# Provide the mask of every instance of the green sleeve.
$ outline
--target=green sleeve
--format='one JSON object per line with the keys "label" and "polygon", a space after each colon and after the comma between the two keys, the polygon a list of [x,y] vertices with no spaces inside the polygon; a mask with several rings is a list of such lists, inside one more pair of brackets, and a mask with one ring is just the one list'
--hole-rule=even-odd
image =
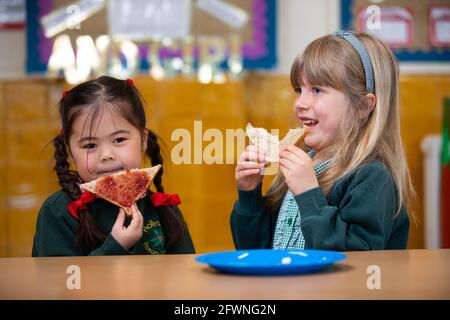
{"label": "green sleeve", "polygon": [[92,256],[97,256],[116,255],[124,255],[133,254],[134,252],[126,250],[119,244],[111,234],[109,234],[106,238],[102,245],[98,248],[92,251],[87,255]]}
{"label": "green sleeve", "polygon": [[397,209],[397,198],[395,185],[392,178],[386,168],[380,163],[376,163],[365,166],[355,173],[349,182],[340,184],[345,189],[342,199],[337,206],[330,206],[321,189],[318,187],[295,196],[302,218],[301,227],[306,243],[305,247],[314,249],[318,248],[343,251],[385,249],[386,245],[390,239],[391,232],[394,228],[395,221],[394,217]]}
{"label": "green sleeve", "polygon": [[38,215],[36,228],[36,232],[34,238],[32,253],[32,257],[61,256],[73,256],[96,255],[121,255],[130,253],[121,247],[111,235],[108,235],[103,244],[98,248],[90,252],[85,252],[81,247],[76,244],[75,239],[76,231],[78,227],[78,222],[66,212],[50,205],[44,204]]}
{"label": "green sleeve", "polygon": [[[166,253],[169,254],[194,254],[195,252],[194,244],[193,244],[188,228],[186,227],[187,228],[183,231],[181,239],[172,245],[166,248]],[[184,219],[181,212],[177,206],[173,206],[174,210],[178,213],[180,217],[184,220]]]}
{"label": "green sleeve", "polygon": [[235,204],[230,218],[231,230],[234,243],[236,249],[248,249],[271,248],[273,229],[276,222],[276,216],[269,214],[264,211],[264,199],[262,196],[262,187],[261,183],[257,188],[251,191],[244,191],[238,190],[238,200]]}
{"label": "green sleeve", "polygon": [[85,255],[82,249],[75,244],[75,234],[77,226],[77,222],[73,219],[68,219],[64,213],[51,206],[44,204],[38,215],[36,227],[36,232],[34,238],[32,254],[33,257],[60,256],[78,256]]}

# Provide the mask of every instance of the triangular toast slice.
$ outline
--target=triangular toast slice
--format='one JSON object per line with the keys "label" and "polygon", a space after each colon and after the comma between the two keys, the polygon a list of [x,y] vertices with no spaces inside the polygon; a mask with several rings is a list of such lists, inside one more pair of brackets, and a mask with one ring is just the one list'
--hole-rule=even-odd
{"label": "triangular toast slice", "polygon": [[289,129],[288,133],[285,136],[280,142],[280,146],[279,144],[280,149],[281,149],[290,145],[296,145],[303,142],[304,139],[309,132],[308,127],[304,127],[300,128],[301,127],[294,129]]}
{"label": "triangular toast slice", "polygon": [[257,149],[265,151],[265,160],[269,162],[274,162],[278,161],[279,139],[277,135],[273,135],[269,133],[266,129],[262,128],[253,127],[249,122],[246,127],[246,133],[249,138],[250,142],[257,147]]}
{"label": "triangular toast slice", "polygon": [[150,168],[125,170],[106,176],[97,179],[80,185],[80,189],[83,191],[88,191],[105,200],[115,205],[123,208],[129,216],[131,213],[131,208],[145,193],[162,165],[158,165]]}
{"label": "triangular toast slice", "polygon": [[258,128],[254,127],[249,123],[246,127],[246,133],[250,140],[252,144],[256,146],[259,149],[265,151],[265,160],[269,162],[279,162],[279,152],[281,148],[291,145],[301,143],[309,131],[306,127],[293,129],[289,129],[289,130],[285,137],[280,141],[278,136],[270,134],[266,129],[262,128]]}

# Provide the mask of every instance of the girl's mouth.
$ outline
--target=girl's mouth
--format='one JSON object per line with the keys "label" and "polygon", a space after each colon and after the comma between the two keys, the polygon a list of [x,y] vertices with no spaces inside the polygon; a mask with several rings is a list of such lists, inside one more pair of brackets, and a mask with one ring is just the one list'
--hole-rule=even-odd
{"label": "girl's mouth", "polygon": [[302,121],[305,126],[306,126],[311,128],[317,125],[320,122],[317,120],[309,119],[305,119],[303,120]]}
{"label": "girl's mouth", "polygon": [[100,177],[114,174],[115,173],[119,172],[123,170],[123,168],[118,168],[116,169],[107,170],[103,171],[97,172],[97,176]]}

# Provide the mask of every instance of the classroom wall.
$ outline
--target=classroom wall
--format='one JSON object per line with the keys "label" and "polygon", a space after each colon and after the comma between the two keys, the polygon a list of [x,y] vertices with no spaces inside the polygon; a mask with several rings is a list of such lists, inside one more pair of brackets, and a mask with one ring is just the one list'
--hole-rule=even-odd
{"label": "classroom wall", "polygon": [[35,222],[38,209],[47,196],[55,190],[55,176],[53,172],[52,147],[47,145],[58,128],[56,102],[61,93],[55,81],[49,80],[24,79],[16,80],[0,81],[0,137],[2,142],[0,146],[0,242],[0,254],[4,256],[30,256],[32,239],[35,228]]}
{"label": "classroom wall", "polygon": [[26,48],[25,41],[25,34],[24,30],[0,30],[0,78],[12,78],[23,77],[25,73],[25,52]]}

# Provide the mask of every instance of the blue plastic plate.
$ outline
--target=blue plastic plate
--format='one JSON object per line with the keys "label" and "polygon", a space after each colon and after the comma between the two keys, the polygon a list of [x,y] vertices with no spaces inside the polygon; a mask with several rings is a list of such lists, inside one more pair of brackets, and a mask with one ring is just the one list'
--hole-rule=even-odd
{"label": "blue plastic plate", "polygon": [[261,275],[296,274],[307,273],[324,269],[339,261],[346,259],[346,255],[342,253],[332,251],[310,250],[282,250],[260,249],[248,250],[228,251],[205,254],[198,256],[195,261],[206,264],[222,272],[240,274],[257,274]]}

